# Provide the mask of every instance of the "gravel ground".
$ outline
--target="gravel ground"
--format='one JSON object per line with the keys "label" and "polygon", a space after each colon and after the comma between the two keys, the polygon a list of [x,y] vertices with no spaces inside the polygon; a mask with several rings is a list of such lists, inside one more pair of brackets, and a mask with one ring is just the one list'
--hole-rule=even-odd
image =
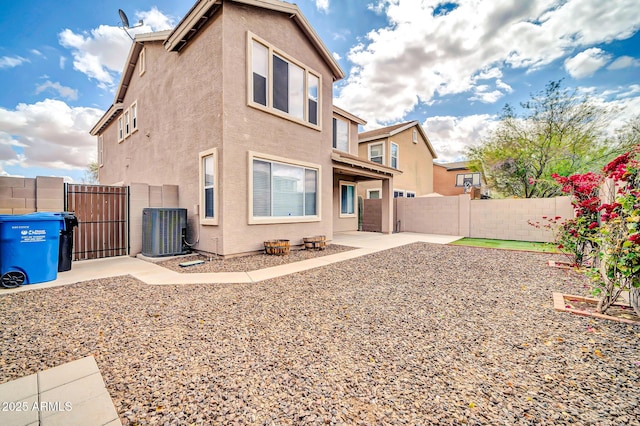
{"label": "gravel ground", "polygon": [[[246,272],[313,258],[320,257],[354,249],[353,247],[330,244],[323,250],[291,250],[289,255],[268,255],[263,253],[252,255],[225,259],[213,257],[209,262],[209,257],[195,254],[195,255],[177,258],[157,263],[159,265],[178,272],[191,273],[224,272]],[[204,260],[204,264],[185,267],[178,266],[181,263],[193,260]]]}
{"label": "gravel ground", "polygon": [[339,424],[388,425],[407,424],[640,425],[640,327],[553,312],[551,292],[584,292],[585,278],[575,273],[545,266],[553,255],[417,243],[257,284],[156,286],[146,285],[126,276],[0,297],[1,338],[0,383],[93,354],[124,424]]}

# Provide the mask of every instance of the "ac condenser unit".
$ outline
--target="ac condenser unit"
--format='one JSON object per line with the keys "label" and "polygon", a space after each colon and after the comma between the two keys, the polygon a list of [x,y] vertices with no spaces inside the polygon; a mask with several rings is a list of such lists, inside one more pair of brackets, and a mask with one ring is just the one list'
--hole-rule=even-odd
{"label": "ac condenser unit", "polygon": [[143,208],[142,254],[145,256],[155,257],[185,254],[187,251],[183,241],[186,235],[187,219],[187,209],[179,208]]}

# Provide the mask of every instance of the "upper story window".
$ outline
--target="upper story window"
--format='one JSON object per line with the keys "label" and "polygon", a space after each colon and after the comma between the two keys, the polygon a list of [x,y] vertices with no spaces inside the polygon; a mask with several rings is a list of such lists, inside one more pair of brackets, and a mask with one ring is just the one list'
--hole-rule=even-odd
{"label": "upper story window", "polygon": [[481,183],[480,172],[475,173],[457,174],[456,179],[456,187],[469,187],[473,186],[476,187],[480,187]]}
{"label": "upper story window", "polygon": [[118,142],[122,142],[124,139],[124,118],[121,116],[120,116],[117,121],[118,135]]}
{"label": "upper story window", "polygon": [[141,76],[145,73],[146,69],[146,57],[145,48],[143,47],[139,54],[138,62],[139,68],[139,75]]}
{"label": "upper story window", "polygon": [[137,111],[137,102],[135,102],[131,105],[130,109],[131,121],[131,133],[132,133],[138,130]]}
{"label": "upper story window", "polygon": [[369,156],[369,160],[376,163],[380,164],[384,164],[384,143],[377,143],[368,145]]}
{"label": "upper story window", "polygon": [[418,141],[418,133],[416,129],[413,130],[412,139],[413,143],[417,143]]}
{"label": "upper story window", "polygon": [[398,163],[399,152],[399,148],[397,144],[392,142],[391,142],[390,146],[391,152],[391,167],[397,169],[399,168]]}
{"label": "upper story window", "polygon": [[130,135],[131,131],[130,122],[130,111],[131,110],[127,109],[124,114],[124,124],[125,138]]}
{"label": "upper story window", "polygon": [[251,66],[249,80],[249,105],[256,107],[297,122],[318,128],[321,101],[320,96],[321,78],[319,74],[274,48],[249,32],[249,53]]}
{"label": "upper story window", "polygon": [[333,148],[349,153],[349,138],[348,123],[345,121],[337,118],[333,118]]}

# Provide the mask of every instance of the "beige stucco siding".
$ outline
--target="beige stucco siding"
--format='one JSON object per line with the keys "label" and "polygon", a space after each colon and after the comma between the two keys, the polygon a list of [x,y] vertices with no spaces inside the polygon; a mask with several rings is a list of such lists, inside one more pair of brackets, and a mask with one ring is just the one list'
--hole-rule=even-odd
{"label": "beige stucco siding", "polygon": [[172,184],[180,186],[179,207],[188,208],[189,240],[193,241],[199,237],[209,245],[215,236],[212,228],[203,233],[198,229],[199,181],[199,153],[208,149],[222,146],[222,76],[219,60],[222,50],[222,28],[218,19],[214,19],[193,41],[190,45],[179,54],[166,51],[161,42],[145,42],[146,72],[141,76],[135,71],[123,102],[125,108],[137,100],[139,130],[119,144],[117,140],[117,120],[113,121],[104,134],[104,166],[100,171],[100,182],[106,184],[122,182],[126,184],[139,182],[153,185]]}
{"label": "beige stucco siding", "polygon": [[[200,240],[195,249],[227,255],[251,252],[262,248],[262,241],[270,239],[290,239],[292,244],[301,244],[303,236],[326,235],[331,238],[333,221],[332,118],[332,72],[328,65],[297,25],[287,14],[235,3],[224,3],[223,8],[179,53],[166,51],[161,42],[147,42],[145,46],[146,72],[141,78],[135,71],[123,103],[126,108],[137,100],[139,130],[121,143],[117,143],[117,119],[104,130],[104,166],[100,171],[100,181],[105,184],[141,182],[152,185],[174,184],[179,186],[179,206],[189,210],[189,241]],[[319,108],[319,119],[322,129],[312,128],[248,105],[248,74],[247,49],[249,31],[291,59],[321,75],[321,98]],[[249,224],[250,170],[249,152],[279,157],[285,161],[315,165],[319,168],[320,220],[308,222],[267,224]],[[217,148],[217,182],[215,196],[218,218],[217,225],[201,225],[199,214],[200,194],[199,153]],[[351,136],[357,142],[357,128]]]}
{"label": "beige stucco siding", "polygon": [[[233,4],[225,3],[223,16],[224,32],[223,86],[225,107],[223,117],[224,142],[220,160],[220,182],[222,202],[220,219],[223,226],[224,253],[241,253],[261,249],[263,240],[274,239],[290,239],[292,244],[301,244],[303,237],[321,234],[331,236],[332,223],[331,219],[332,175],[330,156],[332,140],[331,131],[332,80],[330,70],[294,22],[284,14]],[[247,78],[248,73],[246,56],[248,39],[248,30],[290,57],[322,75],[321,110],[320,118],[323,128],[323,132],[246,105],[248,93]],[[317,165],[321,167],[320,183],[321,195],[321,221],[315,222],[271,224],[249,224],[249,156],[249,151]]]}

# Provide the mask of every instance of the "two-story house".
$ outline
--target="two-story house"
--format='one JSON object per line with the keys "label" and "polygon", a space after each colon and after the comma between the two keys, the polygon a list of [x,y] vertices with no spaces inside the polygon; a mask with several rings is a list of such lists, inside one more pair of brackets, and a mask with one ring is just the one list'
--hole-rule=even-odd
{"label": "two-story house", "polygon": [[[393,180],[393,197],[414,197],[433,193],[433,161],[437,156],[428,138],[419,122],[415,120],[360,133],[358,137],[359,145],[359,156],[372,162],[380,164],[403,172]],[[382,198],[382,187],[380,182],[367,182],[359,185],[359,196],[368,199]]]}
{"label": "two-story house", "polygon": [[[265,239],[289,239],[293,245],[301,244],[304,236],[326,235],[329,240],[334,230],[357,230],[357,204],[355,196],[358,181],[374,179],[381,181],[386,214],[383,220],[383,232],[391,232],[394,169],[358,158],[355,131],[361,119],[332,106],[333,83],[345,77],[343,71],[296,5],[276,0],[199,0],[173,30],[135,36],[113,104],[90,132],[98,138],[99,180],[102,184],[146,183],[152,185],[178,185],[179,207],[187,209],[191,241],[197,241],[195,249],[227,256],[260,250]],[[347,123],[348,150],[344,148],[342,120]]]}

